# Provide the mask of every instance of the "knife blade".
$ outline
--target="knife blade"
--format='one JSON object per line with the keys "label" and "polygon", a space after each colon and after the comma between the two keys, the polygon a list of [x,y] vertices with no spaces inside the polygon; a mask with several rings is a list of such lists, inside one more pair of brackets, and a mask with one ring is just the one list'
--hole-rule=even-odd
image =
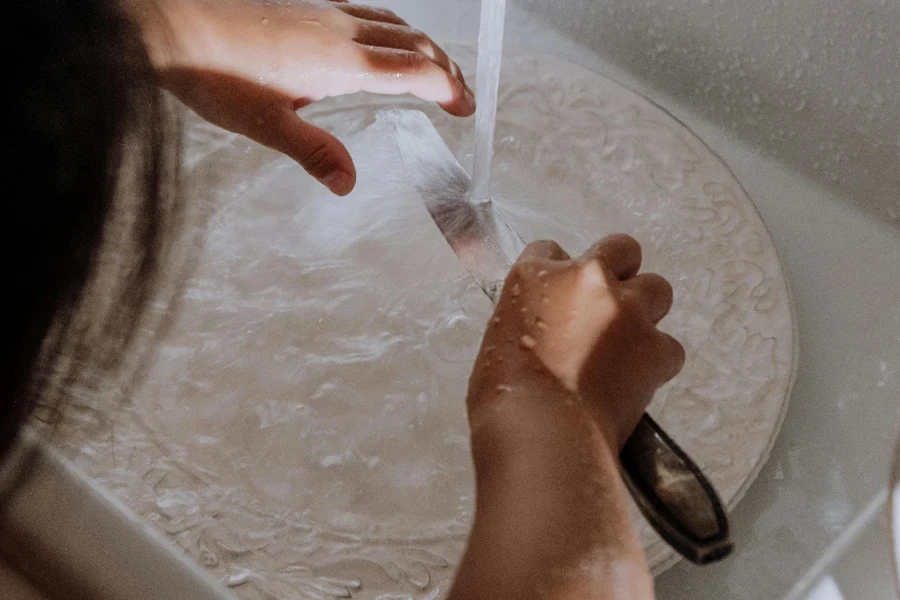
{"label": "knife blade", "polygon": [[395,111],[397,140],[406,171],[413,181],[436,225],[470,274],[493,302],[497,301],[504,280],[512,265],[512,257],[518,257],[526,245],[524,241],[508,224],[494,204],[490,202],[474,202],[469,199],[471,181],[468,174],[451,153],[425,114],[418,111]]}

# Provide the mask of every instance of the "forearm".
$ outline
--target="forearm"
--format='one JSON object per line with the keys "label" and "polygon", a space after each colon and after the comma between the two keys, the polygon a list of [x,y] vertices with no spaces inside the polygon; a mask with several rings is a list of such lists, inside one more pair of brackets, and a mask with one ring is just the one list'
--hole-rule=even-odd
{"label": "forearm", "polygon": [[583,600],[648,600],[653,598],[652,581],[627,511],[626,493],[620,478],[614,452],[594,420],[567,391],[550,383],[502,392],[483,402],[470,403],[473,454],[477,479],[476,518],[468,548],[449,599],[453,600],[541,598]]}

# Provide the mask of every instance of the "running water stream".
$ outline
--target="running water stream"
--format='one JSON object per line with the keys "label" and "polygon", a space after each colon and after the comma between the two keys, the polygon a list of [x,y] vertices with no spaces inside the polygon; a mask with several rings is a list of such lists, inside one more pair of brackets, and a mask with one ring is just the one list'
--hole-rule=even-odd
{"label": "running water stream", "polygon": [[491,202],[490,188],[499,78],[501,63],[506,0],[482,0],[482,4],[478,45],[476,84],[476,100],[477,106],[471,200],[475,202]]}

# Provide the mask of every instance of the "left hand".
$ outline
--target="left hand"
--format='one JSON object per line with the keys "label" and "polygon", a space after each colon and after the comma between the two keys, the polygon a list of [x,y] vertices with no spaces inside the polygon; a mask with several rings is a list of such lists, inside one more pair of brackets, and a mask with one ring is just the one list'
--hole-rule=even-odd
{"label": "left hand", "polygon": [[146,10],[135,10],[144,29],[149,51],[163,84],[204,119],[289,155],[338,196],[348,194],[355,185],[355,166],[344,145],[331,134],[300,119],[295,110],[322,98],[362,92],[397,95],[408,93],[439,104],[452,115],[467,116],[474,112],[474,98],[457,65],[427,35],[414,29],[390,11],[338,1],[307,0],[273,3],[244,0],[159,0],[159,19],[146,18]]}

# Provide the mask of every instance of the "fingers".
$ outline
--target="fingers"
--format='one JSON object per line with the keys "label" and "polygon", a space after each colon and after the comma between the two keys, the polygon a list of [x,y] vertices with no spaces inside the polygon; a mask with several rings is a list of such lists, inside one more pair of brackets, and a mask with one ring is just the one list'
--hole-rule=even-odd
{"label": "fingers", "polygon": [[389,23],[362,21],[353,41],[364,45],[377,47],[398,49],[422,53],[452,76],[458,78],[467,89],[471,93],[459,68],[449,57],[444,50],[437,45],[424,32],[405,26]]}
{"label": "fingers", "polygon": [[644,309],[648,318],[655,324],[667,315],[673,304],[673,289],[669,282],[657,274],[645,274],[637,275],[642,261],[642,252],[640,244],[630,236],[622,234],[607,236],[587,251],[582,257],[583,261],[597,260],[617,279],[636,293],[640,304]]}
{"label": "fingers", "polygon": [[659,351],[658,356],[662,357],[661,362],[657,365],[659,369],[659,374],[662,379],[660,383],[664,383],[674,378],[681,370],[685,364],[686,356],[684,348],[676,339],[669,335],[660,332],[658,337]]}
{"label": "fingers", "polygon": [[622,234],[616,234],[605,237],[585,252],[582,257],[583,261],[597,260],[618,280],[625,280],[635,276],[640,268],[642,257],[642,253],[640,245],[635,239],[630,236]]}
{"label": "fingers", "polygon": [[651,273],[637,275],[622,284],[635,292],[638,298],[638,302],[645,311],[648,318],[655,324],[661,320],[667,315],[673,304],[673,289],[669,282],[661,276]]}
{"label": "fingers", "polygon": [[468,116],[475,112],[475,99],[459,79],[443,69],[421,53],[405,50],[364,45],[360,45],[362,52],[362,59],[358,76],[358,90],[374,93],[396,95],[408,93],[430,102],[436,102],[447,112],[456,116]]}
{"label": "fingers", "polygon": [[528,244],[521,254],[517,262],[521,262],[543,260],[570,260],[569,255],[556,242],[549,240],[540,240]]}
{"label": "fingers", "polygon": [[346,148],[337,138],[320,128],[305,122],[292,111],[285,109],[278,123],[266,123],[265,133],[259,136],[249,135],[254,139],[287,155],[296,161],[311,175],[337,195],[344,196],[355,188],[356,174],[353,162]]}
{"label": "fingers", "polygon": [[363,20],[408,26],[408,23],[391,11],[386,9],[375,7],[342,3],[336,3],[335,8],[349,15]]}

